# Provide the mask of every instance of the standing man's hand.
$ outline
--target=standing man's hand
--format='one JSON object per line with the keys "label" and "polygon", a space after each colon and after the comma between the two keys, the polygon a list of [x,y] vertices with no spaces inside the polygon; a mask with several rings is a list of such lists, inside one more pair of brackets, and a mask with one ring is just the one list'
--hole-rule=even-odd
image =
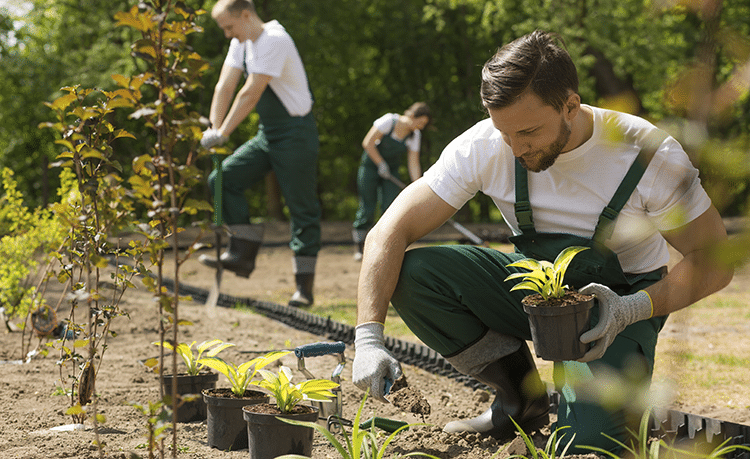
{"label": "standing man's hand", "polygon": [[588,362],[601,358],[619,333],[632,323],[651,318],[653,313],[653,307],[651,299],[647,292],[641,290],[632,295],[620,296],[604,285],[592,283],[580,289],[578,293],[587,294],[594,294],[599,302],[599,320],[596,326],[582,335],[579,340],[584,343],[597,342],[579,361]]}
{"label": "standing man's hand", "polygon": [[370,389],[370,396],[383,402],[387,402],[384,396],[385,380],[389,379],[392,384],[403,374],[399,363],[384,346],[384,325],[377,322],[369,322],[357,326],[355,330],[355,354],[352,371],[352,379],[354,384],[363,391]]}
{"label": "standing man's hand", "polygon": [[207,148],[207,149],[212,147],[219,146],[227,142],[228,138],[220,134],[216,129],[211,128],[204,131],[202,138],[200,142],[202,147]]}
{"label": "standing man's hand", "polygon": [[378,174],[381,178],[385,179],[389,179],[391,176],[390,168],[386,161],[382,161],[377,167],[378,167]]}

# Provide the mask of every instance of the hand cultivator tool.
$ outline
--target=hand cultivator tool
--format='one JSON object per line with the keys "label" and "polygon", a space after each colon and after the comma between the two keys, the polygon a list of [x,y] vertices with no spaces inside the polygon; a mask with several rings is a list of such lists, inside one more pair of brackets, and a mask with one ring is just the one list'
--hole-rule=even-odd
{"label": "hand cultivator tool", "polygon": [[305,357],[314,357],[335,354],[338,356],[338,363],[331,375],[330,380],[339,384],[339,386],[333,389],[334,396],[331,402],[313,402],[313,404],[319,408],[319,419],[327,420],[331,416],[341,417],[342,413],[342,401],[340,384],[341,380],[340,376],[345,366],[346,362],[344,354],[345,346],[344,342],[339,341],[334,343],[325,342],[321,342],[298,346],[294,351],[298,361],[298,370],[302,373],[309,379],[317,379],[305,366]]}
{"label": "hand cultivator tool", "polygon": [[[346,361],[344,353],[345,343],[340,341],[335,343],[321,342],[298,346],[294,351],[298,359],[298,370],[309,379],[318,379],[305,367],[305,358],[336,354],[339,362],[333,371],[330,380],[340,384],[340,376],[345,366]],[[353,425],[352,421],[347,420],[342,417],[342,395],[340,386],[332,390],[335,395],[331,402],[313,402],[314,406],[319,407],[319,421],[324,421],[328,430],[332,431],[338,427],[349,426]],[[388,432],[393,432],[407,423],[378,417],[373,417],[359,424],[360,429],[369,429],[374,426]]]}
{"label": "hand cultivator tool", "polygon": [[[490,246],[487,243],[479,237],[470,231],[462,225],[452,219],[448,219],[447,223],[448,223],[452,226],[459,232],[469,239],[473,244],[488,247]],[[387,178],[403,190],[407,186],[397,178],[391,175]]]}
{"label": "hand cultivator tool", "polygon": [[221,234],[224,229],[222,223],[223,219],[222,214],[222,166],[221,168],[222,159],[220,155],[216,154],[212,154],[213,167],[216,172],[216,176],[214,184],[213,202],[214,206],[214,229],[216,236],[216,246],[217,266],[213,284],[206,301],[205,306],[212,308],[216,306],[220,292],[220,288],[223,272],[223,267],[221,261]]}

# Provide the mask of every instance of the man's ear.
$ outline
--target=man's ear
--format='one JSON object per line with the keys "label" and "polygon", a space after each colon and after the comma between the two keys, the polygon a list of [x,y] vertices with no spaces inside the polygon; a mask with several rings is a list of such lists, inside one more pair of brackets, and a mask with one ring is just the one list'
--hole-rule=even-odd
{"label": "man's ear", "polygon": [[580,96],[576,93],[571,93],[566,100],[564,109],[566,118],[570,120],[574,118],[580,109],[581,104],[581,100]]}

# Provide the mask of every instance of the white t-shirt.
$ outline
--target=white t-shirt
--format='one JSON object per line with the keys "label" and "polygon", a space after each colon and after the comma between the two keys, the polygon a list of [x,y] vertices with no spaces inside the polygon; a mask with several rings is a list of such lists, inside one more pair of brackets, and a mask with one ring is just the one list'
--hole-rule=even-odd
{"label": "white t-shirt", "polygon": [[246,70],[248,74],[264,74],[272,77],[269,84],[291,116],[303,116],[310,112],[312,105],[312,99],[305,70],[297,49],[291,37],[277,20],[273,20],[264,24],[264,29],[261,35],[254,41],[248,40],[242,43],[235,38],[231,40],[225,63],[231,67]]}
{"label": "white t-shirt", "polygon": [[[400,115],[395,113],[388,113],[375,120],[373,124],[379,132],[385,135],[391,132],[391,137],[398,141],[404,140],[396,137],[391,131]],[[420,151],[421,131],[417,129],[413,131],[413,135],[404,142],[408,150],[418,152]]]}
{"label": "white t-shirt", "polygon": [[[639,117],[589,106],[594,115],[593,136],[579,147],[558,157],[554,165],[540,173],[528,172],[529,198],[532,206],[533,220],[537,232],[566,233],[588,238],[592,237],[599,215],[610,200],[639,152],[647,134],[657,128]],[[603,243],[617,254],[624,273],[644,273],[666,265],[669,260],[667,244],[659,232],[674,229],[698,217],[710,207],[711,202],[700,183],[698,173],[677,141],[669,136],[659,147],[638,185],[617,218],[612,237]],[[478,192],[488,195],[498,207],[514,234],[521,234],[514,212],[515,194],[514,155],[489,118],[481,121],[452,141],[443,151],[438,161],[424,174],[424,178],[435,193],[453,207],[460,208]]]}

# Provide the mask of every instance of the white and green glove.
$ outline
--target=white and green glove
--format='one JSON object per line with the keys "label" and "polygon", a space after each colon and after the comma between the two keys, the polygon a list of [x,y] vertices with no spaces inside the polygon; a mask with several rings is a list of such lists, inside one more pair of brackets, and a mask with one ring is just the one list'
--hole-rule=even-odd
{"label": "white and green glove", "polygon": [[391,176],[390,168],[386,161],[382,161],[377,167],[378,167],[378,174],[381,178],[385,179],[389,179]]}
{"label": "white and green glove", "polygon": [[220,134],[217,129],[209,128],[203,132],[202,138],[200,142],[201,146],[208,149],[212,147],[219,146],[227,142],[228,138]]}
{"label": "white and green glove", "polygon": [[386,379],[392,383],[402,376],[402,372],[400,364],[384,346],[384,325],[377,322],[369,322],[356,326],[355,331],[355,355],[352,370],[352,380],[356,387],[364,391],[369,388],[369,396],[384,402],[388,402],[384,397]]}
{"label": "white and green glove", "polygon": [[592,283],[580,289],[578,293],[595,295],[599,303],[599,320],[595,327],[581,335],[580,341],[584,343],[597,342],[579,361],[588,362],[601,358],[619,333],[632,323],[651,318],[653,313],[653,306],[650,296],[643,289],[631,295],[620,296],[604,285]]}

